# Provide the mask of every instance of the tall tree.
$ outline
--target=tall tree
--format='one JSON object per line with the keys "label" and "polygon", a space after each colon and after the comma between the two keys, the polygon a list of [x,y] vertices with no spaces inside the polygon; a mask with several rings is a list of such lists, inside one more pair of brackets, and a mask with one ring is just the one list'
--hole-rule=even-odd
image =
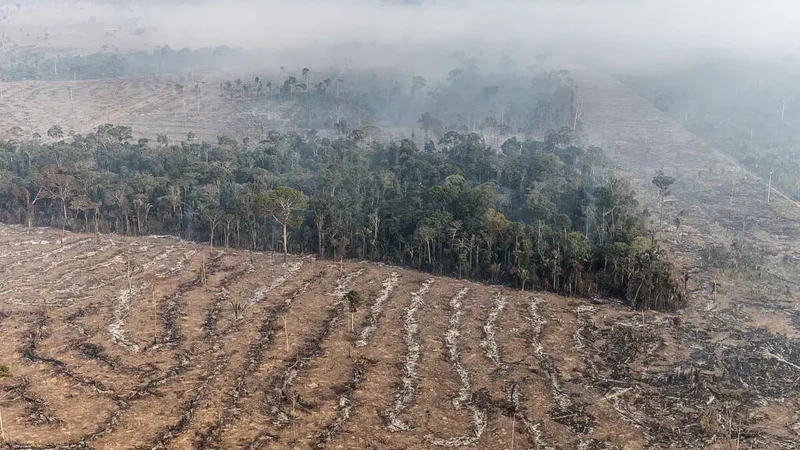
{"label": "tall tree", "polygon": [[302,220],[307,207],[306,197],[302,192],[286,186],[279,186],[264,196],[259,199],[259,206],[264,213],[270,215],[276,222],[282,226],[283,232],[283,243],[284,261],[288,253],[288,227],[298,225]]}
{"label": "tall tree", "polygon": [[675,181],[673,177],[665,175],[662,170],[658,170],[652,182],[659,190],[659,229],[662,225],[663,213],[663,204],[665,197],[669,195],[670,193],[669,189]]}
{"label": "tall tree", "polygon": [[44,168],[40,173],[37,182],[38,186],[46,191],[49,196],[60,201],[63,217],[62,229],[68,223],[67,204],[76,191],[77,183],[74,176],[68,173],[61,168],[55,165],[51,165]]}

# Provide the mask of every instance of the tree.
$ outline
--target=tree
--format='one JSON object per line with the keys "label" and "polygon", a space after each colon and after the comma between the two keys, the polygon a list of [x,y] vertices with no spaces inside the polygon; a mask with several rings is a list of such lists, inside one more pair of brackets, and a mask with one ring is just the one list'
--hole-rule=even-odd
{"label": "tree", "polygon": [[427,224],[426,224],[419,227],[417,231],[419,237],[423,242],[425,246],[425,252],[427,255],[427,260],[429,268],[433,269],[432,260],[432,249],[431,251],[432,242],[436,235],[436,230]]}
{"label": "tree", "polygon": [[307,206],[305,195],[301,192],[286,186],[280,186],[259,199],[259,205],[261,210],[266,214],[270,215],[276,222],[282,226],[283,232],[283,243],[284,261],[288,254],[288,227],[298,225],[302,219],[306,210]]}
{"label": "tree", "polygon": [[670,194],[669,188],[675,181],[673,177],[665,175],[662,170],[658,170],[655,176],[651,182],[658,187],[659,191],[659,208],[660,212],[659,223],[659,228],[661,227],[663,216],[663,206],[664,198]]}
{"label": "tree", "polygon": [[424,77],[420,76],[414,76],[412,79],[411,88],[411,92],[412,96],[416,98],[419,92],[421,92],[425,87],[428,81]]}
{"label": "tree", "polygon": [[354,315],[357,311],[359,307],[363,304],[363,300],[360,294],[356,290],[351,290],[345,294],[344,298],[347,302],[349,311],[349,328],[352,333],[354,330]]}
{"label": "tree", "polygon": [[169,140],[166,134],[157,134],[157,143],[158,143],[165,147],[169,145]]}
{"label": "tree", "polygon": [[89,231],[88,220],[88,215],[91,210],[93,213],[95,225],[95,233],[99,232],[97,221],[98,211],[101,205],[92,201],[86,194],[77,196],[70,202],[70,209],[77,212],[81,212],[84,217],[84,225],[85,231]]}
{"label": "tree", "polygon": [[37,181],[40,188],[44,189],[50,197],[60,200],[63,216],[62,230],[68,221],[67,203],[75,193],[77,184],[74,176],[55,165],[50,165],[43,169]]}
{"label": "tree", "polygon": [[41,187],[39,187],[35,196],[31,199],[31,192],[27,186],[18,187],[14,192],[14,196],[23,202],[26,213],[26,223],[29,231],[33,224],[33,220],[35,216],[35,205],[38,201],[47,197],[47,192]]}
{"label": "tree", "polygon": [[441,121],[433,117],[429,112],[424,112],[420,118],[417,122],[424,133],[425,143],[429,140],[430,132],[439,132],[442,128],[443,125]]}
{"label": "tree", "polygon": [[215,208],[208,208],[201,211],[201,219],[208,224],[210,236],[209,239],[212,250],[214,246],[215,230],[219,225],[223,217],[222,213],[219,209]]}
{"label": "tree", "polygon": [[47,136],[51,138],[56,140],[60,140],[63,139],[64,135],[63,129],[59,126],[57,125],[53,125],[47,132]]}
{"label": "tree", "polygon": [[318,254],[320,257],[324,257],[325,240],[324,241],[326,223],[330,210],[330,206],[326,198],[313,198],[310,202],[310,207],[314,220],[314,224],[317,230],[318,248]]}

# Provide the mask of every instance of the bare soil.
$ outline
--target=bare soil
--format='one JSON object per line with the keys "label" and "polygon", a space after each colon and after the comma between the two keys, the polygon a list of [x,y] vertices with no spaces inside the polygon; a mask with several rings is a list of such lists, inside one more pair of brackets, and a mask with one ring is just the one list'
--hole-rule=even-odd
{"label": "bare soil", "polygon": [[[722,334],[675,315],[631,312],[617,303],[562,298],[540,293],[521,292],[367,263],[336,263],[292,255],[286,263],[276,255],[210,248],[169,238],[67,234],[61,246],[59,230],[0,226],[0,268],[4,293],[0,300],[0,362],[10,367],[13,377],[0,381],[0,402],[7,449],[82,448],[456,448],[468,445],[495,450],[518,448],[727,448],[727,444],[758,448],[791,448],[796,443],[797,370],[800,348],[796,340],[756,328]],[[354,315],[352,332],[343,293],[356,288],[366,301]],[[234,317],[232,297],[249,304],[241,318]],[[135,273],[128,279],[127,261],[134,261]],[[393,427],[390,416],[407,426]],[[206,285],[199,273],[206,263]]]}

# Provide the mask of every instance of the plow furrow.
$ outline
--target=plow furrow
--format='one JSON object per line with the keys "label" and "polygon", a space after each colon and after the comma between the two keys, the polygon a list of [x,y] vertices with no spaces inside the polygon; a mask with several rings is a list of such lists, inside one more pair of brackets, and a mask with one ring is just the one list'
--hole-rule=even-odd
{"label": "plow furrow", "polygon": [[458,344],[461,333],[461,320],[463,313],[463,299],[469,291],[465,286],[452,298],[449,305],[452,310],[444,340],[447,351],[447,360],[452,366],[461,383],[458,395],[451,401],[456,411],[466,407],[471,413],[473,422],[473,427],[470,433],[452,438],[443,438],[430,434],[424,437],[432,445],[451,448],[466,446],[474,444],[481,438],[486,429],[488,421],[488,411],[474,402],[474,394],[469,373],[463,365]]}
{"label": "plow furrow", "polygon": [[406,354],[399,387],[395,395],[395,399],[392,405],[382,411],[382,416],[388,429],[393,432],[408,430],[410,425],[399,417],[415,401],[419,379],[418,368],[420,356],[420,338],[419,323],[416,316],[418,311],[424,303],[423,295],[427,293],[435,279],[427,279],[419,290],[411,294],[412,299],[405,311],[404,326],[404,342],[406,346]]}

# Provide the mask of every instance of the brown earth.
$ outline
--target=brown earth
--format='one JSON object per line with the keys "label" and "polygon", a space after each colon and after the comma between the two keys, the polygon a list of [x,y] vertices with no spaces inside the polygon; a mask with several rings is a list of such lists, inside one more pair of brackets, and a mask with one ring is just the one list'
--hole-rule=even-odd
{"label": "brown earth", "polygon": [[[423,448],[457,439],[475,440],[481,448],[510,448],[512,428],[516,445],[608,445],[618,448],[640,448],[646,433],[619,414],[594,384],[595,372],[588,368],[595,343],[578,348],[579,335],[594,337],[594,321],[604,330],[657,330],[673,347],[679,329],[669,317],[648,315],[642,325],[637,315],[619,307],[513,291],[377,265],[353,263],[337,264],[294,256],[284,263],[273,255],[211,249],[166,238],[67,235],[62,246],[56,230],[4,227],[1,231],[3,284],[0,361],[9,366],[14,377],[3,381],[4,396],[0,404],[8,448],[84,445],[93,448],[249,448],[368,448]],[[354,317],[354,332],[349,332],[342,294],[353,287],[368,299]],[[649,377],[654,368],[639,366],[635,357],[621,364],[642,377]],[[236,320],[227,296],[251,306]],[[388,419],[393,414],[402,424],[391,432]],[[206,285],[201,284],[201,266],[206,263]],[[595,308],[594,319],[586,318],[588,308]],[[456,409],[451,399],[464,395]],[[127,263],[135,268],[129,282]],[[456,362],[466,376],[459,377]]]}
{"label": "brown earth", "polygon": [[[719,342],[720,331],[701,329],[694,319],[665,314],[631,312],[621,305],[510,290],[368,263],[339,263],[242,251],[214,249],[169,238],[66,234],[62,245],[58,230],[0,227],[0,363],[8,365],[13,376],[0,382],[0,403],[7,448],[421,448],[474,446],[500,450],[513,448],[727,448],[738,444],[756,448],[793,448],[798,370],[791,365],[799,355],[796,341],[773,336],[765,329],[746,329]],[[354,316],[352,333],[343,294],[352,288],[366,299]],[[733,351],[732,341],[754,346],[747,352]],[[761,344],[786,362],[763,357]],[[234,317],[234,302],[246,307],[240,318]]]}

